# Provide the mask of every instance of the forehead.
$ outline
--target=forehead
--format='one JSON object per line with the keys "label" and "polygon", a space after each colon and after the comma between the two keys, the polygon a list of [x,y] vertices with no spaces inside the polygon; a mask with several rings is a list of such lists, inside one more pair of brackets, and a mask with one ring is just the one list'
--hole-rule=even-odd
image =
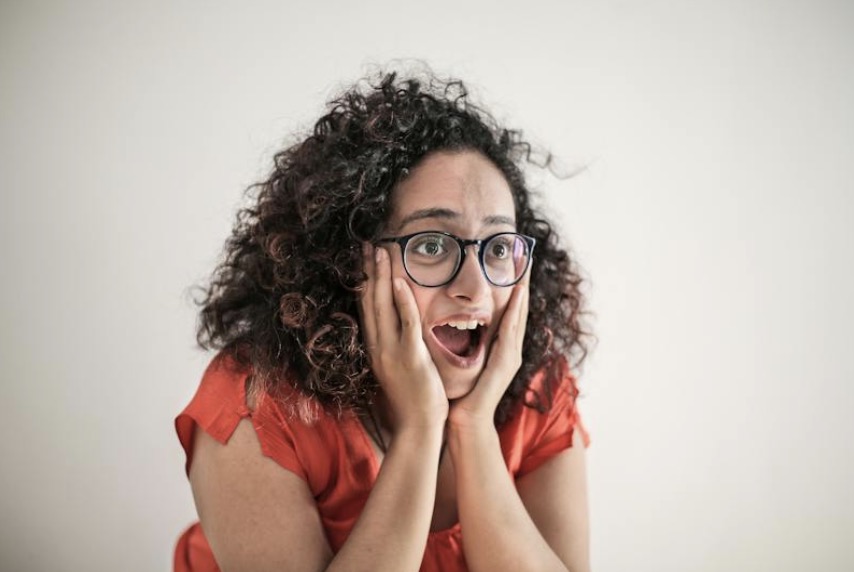
{"label": "forehead", "polygon": [[[450,226],[481,226],[487,221],[505,220],[514,226],[515,216],[515,207],[509,184],[503,174],[489,159],[475,151],[435,152],[424,158],[405,180],[397,185],[392,194],[392,211],[388,226],[395,231],[404,227],[417,226],[420,219],[412,221],[411,216],[438,210],[452,212],[453,216],[438,217],[448,222]],[[422,220],[434,222],[429,216]]]}

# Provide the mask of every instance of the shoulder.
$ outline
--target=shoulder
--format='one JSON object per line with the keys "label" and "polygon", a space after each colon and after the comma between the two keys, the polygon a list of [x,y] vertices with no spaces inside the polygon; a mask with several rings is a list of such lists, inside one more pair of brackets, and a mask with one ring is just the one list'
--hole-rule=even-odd
{"label": "shoulder", "polygon": [[538,426],[543,426],[568,415],[577,415],[577,403],[580,393],[577,380],[565,358],[561,357],[555,361],[540,368],[529,379],[522,394],[518,398],[512,409],[512,413],[506,425],[531,430]]}
{"label": "shoulder", "polygon": [[240,361],[228,352],[221,352],[213,358],[203,374],[195,395],[183,413],[212,410],[216,411],[218,416],[232,420],[236,416],[240,418],[257,414],[268,414],[275,409],[275,414],[281,421],[308,424],[321,423],[333,417],[317,400],[301,391],[295,379],[288,373],[275,380],[262,380],[257,378],[251,365]]}
{"label": "shoulder", "polygon": [[329,413],[315,400],[303,394],[288,380],[280,380],[275,386],[253,384],[251,367],[240,363],[232,356],[222,352],[213,359],[203,375],[195,395],[176,419],[175,424],[179,439],[187,455],[186,467],[188,474],[197,452],[194,446],[194,434],[201,433],[222,445],[228,444],[233,438],[241,422],[254,428],[255,438],[263,455],[304,479],[308,479],[304,466],[310,462],[314,468],[320,467],[315,457],[328,448],[339,431],[339,420]]}
{"label": "shoulder", "polygon": [[[282,470],[281,461],[270,457],[264,450],[263,440],[251,419],[240,420],[227,441],[223,444],[204,431],[196,432],[193,445],[195,456],[189,475],[198,514],[216,560],[226,568],[230,564],[275,565],[287,569],[295,565],[295,553],[311,559],[312,566],[319,567],[332,556],[323,532],[312,490],[296,471]],[[292,549],[297,546],[302,548],[297,551]]]}
{"label": "shoulder", "polygon": [[542,368],[531,378],[524,399],[517,403],[513,416],[498,430],[508,467],[515,476],[520,477],[534,470],[554,456],[580,442],[586,448],[590,442],[589,435],[581,420],[577,399],[579,394],[576,378],[563,358],[554,368]]}
{"label": "shoulder", "polygon": [[524,403],[542,413],[549,413],[554,410],[559,410],[574,407],[576,400],[580,393],[577,380],[566,358],[563,356],[539,369],[528,382],[524,399]]}

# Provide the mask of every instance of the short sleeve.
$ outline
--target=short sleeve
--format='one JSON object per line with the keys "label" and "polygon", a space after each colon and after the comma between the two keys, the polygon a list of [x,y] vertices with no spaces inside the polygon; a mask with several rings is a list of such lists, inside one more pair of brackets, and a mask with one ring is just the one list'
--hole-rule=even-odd
{"label": "short sleeve", "polygon": [[581,419],[577,405],[577,393],[576,380],[565,365],[561,380],[555,390],[551,408],[544,414],[540,414],[529,408],[526,414],[536,419],[524,424],[527,444],[518,470],[517,477],[533,471],[549,459],[572,446],[574,431],[581,431],[581,438],[585,448],[590,446],[590,437]]}
{"label": "short sleeve", "polygon": [[296,449],[296,438],[285,420],[276,402],[268,394],[262,394],[252,411],[247,405],[246,392],[248,370],[240,366],[230,357],[220,353],[209,365],[203,376],[195,396],[175,420],[176,432],[186,455],[185,470],[188,474],[192,462],[193,438],[196,427],[200,428],[222,444],[227,443],[240,421],[245,418],[250,418],[259,440],[262,452],[284,468],[307,480],[306,473],[299,459]]}

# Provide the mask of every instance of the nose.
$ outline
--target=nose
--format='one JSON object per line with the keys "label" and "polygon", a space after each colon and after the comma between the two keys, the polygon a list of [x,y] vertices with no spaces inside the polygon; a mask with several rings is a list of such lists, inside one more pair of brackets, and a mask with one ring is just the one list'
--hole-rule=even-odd
{"label": "nose", "polygon": [[479,254],[477,250],[478,245],[467,245],[468,250],[464,261],[455,279],[447,286],[449,295],[456,298],[465,299],[471,301],[479,301],[489,293],[490,289],[490,285],[484,275],[479,262]]}

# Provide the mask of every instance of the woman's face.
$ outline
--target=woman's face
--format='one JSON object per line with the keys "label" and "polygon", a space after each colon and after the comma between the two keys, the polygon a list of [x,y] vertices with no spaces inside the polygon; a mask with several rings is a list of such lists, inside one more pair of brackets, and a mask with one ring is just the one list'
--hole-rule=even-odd
{"label": "woman's face", "polygon": [[[510,187],[500,170],[482,154],[472,151],[457,152],[436,152],[427,156],[395,189],[392,195],[392,213],[386,227],[385,237],[398,237],[424,231],[444,231],[463,239],[481,239],[497,233],[516,230],[515,210]],[[445,286],[429,288],[417,285],[405,272],[400,247],[390,243],[384,245],[389,252],[394,276],[404,278],[412,289],[420,314],[423,338],[441,376],[448,399],[457,399],[467,394],[474,386],[485,364],[489,349],[514,288],[494,286],[488,282],[479,265],[476,246],[468,246],[463,264],[454,280]],[[460,328],[469,328],[475,323],[479,325],[473,330]]]}

